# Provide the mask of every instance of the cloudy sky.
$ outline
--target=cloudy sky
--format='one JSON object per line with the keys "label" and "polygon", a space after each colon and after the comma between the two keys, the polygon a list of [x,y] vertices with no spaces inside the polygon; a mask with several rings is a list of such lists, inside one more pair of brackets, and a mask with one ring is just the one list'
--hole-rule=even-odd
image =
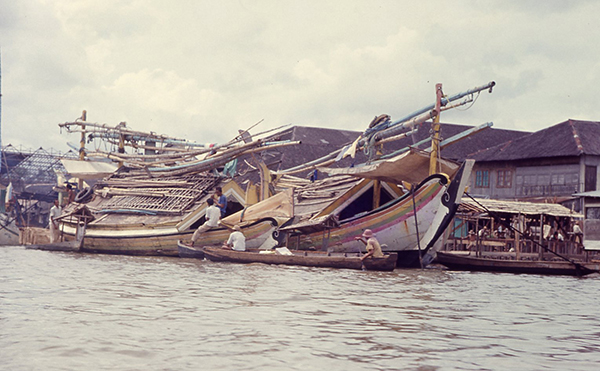
{"label": "cloudy sky", "polygon": [[246,128],[264,118],[254,133],[286,124],[364,130],[374,116],[385,113],[396,119],[434,102],[434,84],[442,83],[445,94],[458,93],[493,80],[498,84],[492,94],[482,94],[471,109],[444,113],[441,121],[475,125],[491,121],[498,128],[535,131],[569,119],[600,120],[600,106],[595,95],[600,88],[600,1],[521,0],[455,1],[251,0],[0,0],[0,39],[2,83],[2,143],[67,150],[67,142],[78,143],[77,135],[61,133],[57,123],[76,120],[87,109],[88,121],[116,125],[124,120],[134,130],[151,131],[201,142],[224,142],[235,136],[238,128]]}

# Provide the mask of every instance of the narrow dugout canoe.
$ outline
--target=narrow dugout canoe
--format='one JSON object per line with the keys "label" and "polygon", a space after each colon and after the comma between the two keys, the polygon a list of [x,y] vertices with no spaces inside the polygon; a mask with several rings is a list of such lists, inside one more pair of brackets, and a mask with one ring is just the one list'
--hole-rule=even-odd
{"label": "narrow dugout canoe", "polygon": [[436,262],[441,264],[452,270],[474,271],[497,272],[533,274],[554,275],[563,275],[582,276],[598,272],[600,268],[600,264],[586,263],[573,263],[565,261],[544,261],[514,260],[494,259],[467,255],[447,252],[437,252]]}
{"label": "narrow dugout canoe", "polygon": [[336,254],[323,252],[303,251],[297,250],[291,251],[292,255],[283,255],[267,251],[262,253],[258,251],[237,251],[216,247],[203,247],[204,254],[207,259],[218,262],[249,263],[259,263],[281,265],[293,265],[315,267],[342,268],[347,269],[361,269],[383,271],[391,271],[396,267],[397,253],[391,253],[382,258],[367,258],[362,262],[358,254],[354,254],[350,255],[341,253]]}

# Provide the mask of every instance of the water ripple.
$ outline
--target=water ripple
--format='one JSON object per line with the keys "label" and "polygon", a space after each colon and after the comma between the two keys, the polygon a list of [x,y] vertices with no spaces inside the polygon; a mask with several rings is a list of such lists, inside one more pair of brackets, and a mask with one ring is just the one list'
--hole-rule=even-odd
{"label": "water ripple", "polygon": [[4,246],[0,251],[0,368],[10,370],[71,370],[75,369],[152,370],[222,369],[227,370],[397,370],[595,370],[600,359],[600,325],[597,319],[599,278],[552,277],[424,270],[397,270],[390,273],[257,265],[238,265],[186,259],[154,257],[132,257],[44,252]]}

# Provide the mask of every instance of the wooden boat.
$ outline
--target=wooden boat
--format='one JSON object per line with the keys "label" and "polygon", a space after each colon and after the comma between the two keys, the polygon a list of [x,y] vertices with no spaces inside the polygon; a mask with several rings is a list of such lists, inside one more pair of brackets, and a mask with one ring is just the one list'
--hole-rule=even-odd
{"label": "wooden boat", "polygon": [[551,275],[564,275],[581,276],[599,272],[600,268],[600,263],[573,263],[566,261],[517,260],[505,259],[497,259],[468,255],[463,253],[437,252],[436,262],[441,264],[452,270],[500,272]]}
{"label": "wooden boat", "polygon": [[[40,244],[36,243],[25,245],[26,249],[33,249],[51,251],[77,252],[81,251],[85,236],[85,232],[87,221],[94,219],[89,213],[89,211],[85,208],[81,208],[72,214],[63,216],[59,218],[74,219],[76,224],[75,239],[63,240],[59,242],[53,242]],[[43,229],[40,231],[49,234],[49,230]],[[35,228],[39,231],[41,229]]]}
{"label": "wooden boat", "polygon": [[189,258],[204,259],[205,255],[203,249],[200,247],[193,247],[190,245],[184,243],[183,241],[179,240],[177,244],[178,248],[178,253],[179,257],[184,258]]}
{"label": "wooden boat", "polygon": [[82,241],[72,240],[70,241],[66,241],[53,243],[43,244],[38,244],[26,245],[25,248],[28,249],[51,251],[75,252],[79,252],[81,247]]}
{"label": "wooden boat", "polygon": [[14,219],[7,214],[0,211],[0,246],[11,245],[19,245],[19,229],[16,224]]}
{"label": "wooden boat", "polygon": [[[87,229],[85,235],[85,242],[81,248],[84,252],[133,255],[152,255],[179,256],[178,240],[190,240],[194,230],[181,232],[173,226],[167,226],[152,228],[141,226],[137,228],[128,228],[118,229],[114,227],[110,228],[95,228],[91,225]],[[246,237],[249,248],[257,248],[265,243],[270,247],[275,245],[277,241],[273,239],[273,234],[277,228],[277,222],[271,218],[264,218],[241,228]],[[220,227],[208,231],[202,235],[202,245],[217,245],[225,242],[231,232],[228,228]]]}
{"label": "wooden boat", "polygon": [[204,247],[203,249],[206,259],[217,262],[248,263],[259,263],[281,265],[293,265],[315,267],[340,268],[349,269],[361,269],[383,271],[391,271],[396,267],[397,254],[393,253],[389,254],[382,258],[368,258],[361,262],[360,254],[327,253],[326,252],[287,250],[291,252],[291,255],[280,254],[272,250],[264,250],[236,251],[219,247]]}
{"label": "wooden boat", "polygon": [[[429,175],[409,192],[373,210],[338,221],[338,216],[344,213],[343,208],[349,204],[336,205],[337,200],[333,200],[332,206],[326,206],[325,210],[329,210],[329,214],[322,213],[305,222],[293,223],[280,229],[290,234],[288,246],[302,251],[312,246],[326,250],[332,247],[336,251],[355,252],[364,250],[364,244],[354,239],[368,229],[372,229],[385,252],[394,252],[398,254],[397,267],[417,267],[428,264],[433,260],[440,238],[452,219],[458,207],[472,168],[473,162],[466,162],[456,171],[452,181],[444,174]],[[337,198],[342,202],[357,195],[351,190]]]}

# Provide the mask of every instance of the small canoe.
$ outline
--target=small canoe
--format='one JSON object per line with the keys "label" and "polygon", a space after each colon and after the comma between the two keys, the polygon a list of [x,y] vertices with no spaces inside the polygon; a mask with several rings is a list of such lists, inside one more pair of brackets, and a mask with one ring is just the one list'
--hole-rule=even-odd
{"label": "small canoe", "polygon": [[203,251],[201,247],[193,247],[190,245],[185,244],[185,243],[180,240],[179,240],[177,244],[179,257],[184,258],[189,258],[204,259],[205,256]]}
{"label": "small canoe", "polygon": [[473,271],[498,272],[553,275],[564,275],[581,276],[599,272],[600,264],[594,263],[585,263],[561,261],[525,260],[496,259],[467,255],[459,253],[443,252],[437,252],[436,262],[445,266],[452,270]]}
{"label": "small canoe", "polygon": [[202,249],[207,259],[218,262],[249,263],[256,263],[318,267],[354,269],[361,269],[383,271],[391,271],[396,267],[397,253],[391,253],[381,258],[368,258],[361,262],[360,255],[354,254],[334,253],[307,251],[300,250],[292,251],[287,250],[291,255],[280,254],[273,250],[259,251],[237,251],[216,247],[203,247]]}

